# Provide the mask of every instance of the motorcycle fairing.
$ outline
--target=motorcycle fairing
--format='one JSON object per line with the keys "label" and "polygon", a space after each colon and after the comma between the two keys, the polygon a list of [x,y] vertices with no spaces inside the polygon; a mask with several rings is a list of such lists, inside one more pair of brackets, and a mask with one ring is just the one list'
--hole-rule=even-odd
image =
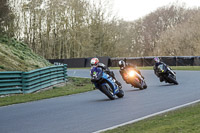
{"label": "motorcycle fairing", "polygon": [[[92,76],[96,76],[99,77],[99,76],[107,81],[108,81],[108,83],[104,82],[105,83],[101,84],[101,86],[105,86],[104,85],[109,83],[109,86],[110,84],[113,91],[113,94],[117,94],[119,92],[119,88],[118,87],[113,80],[114,79],[107,74],[103,72],[102,68],[98,67],[93,67],[91,70],[91,74]],[[96,88],[100,89],[99,88],[99,87],[97,83],[94,83]]]}

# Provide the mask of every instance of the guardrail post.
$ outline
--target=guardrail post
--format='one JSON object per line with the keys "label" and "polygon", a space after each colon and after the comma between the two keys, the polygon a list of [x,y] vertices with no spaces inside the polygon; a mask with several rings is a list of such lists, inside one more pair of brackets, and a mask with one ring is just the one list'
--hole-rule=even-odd
{"label": "guardrail post", "polygon": [[64,80],[67,81],[67,64],[64,64]]}
{"label": "guardrail post", "polygon": [[22,91],[24,95],[25,92],[25,72],[22,72],[22,77],[21,75],[22,81]]}

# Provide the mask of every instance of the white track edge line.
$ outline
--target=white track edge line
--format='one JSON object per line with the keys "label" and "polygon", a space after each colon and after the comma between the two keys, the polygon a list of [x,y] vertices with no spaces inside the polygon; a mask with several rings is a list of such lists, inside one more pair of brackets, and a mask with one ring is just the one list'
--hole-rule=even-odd
{"label": "white track edge line", "polygon": [[200,99],[189,103],[188,103],[174,107],[168,109],[155,113],[142,117],[134,120],[123,123],[118,125],[114,126],[104,129],[93,132],[93,133],[97,133],[104,132],[105,131],[114,129],[125,125],[134,123],[139,121],[142,120],[155,116],[161,114],[171,111],[184,107],[186,107],[186,106],[194,104],[200,102]]}

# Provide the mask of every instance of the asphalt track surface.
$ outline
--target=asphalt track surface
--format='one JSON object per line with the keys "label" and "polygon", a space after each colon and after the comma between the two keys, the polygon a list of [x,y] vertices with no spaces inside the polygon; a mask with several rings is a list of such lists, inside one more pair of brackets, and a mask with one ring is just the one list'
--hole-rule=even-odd
{"label": "asphalt track surface", "polygon": [[[32,102],[0,107],[0,133],[89,133],[114,126],[146,116],[158,112],[194,101],[200,99],[200,77],[199,79],[200,71],[176,71],[179,85],[172,85],[164,83],[160,83],[158,79],[154,74],[152,70],[143,70],[142,73],[146,80],[148,87],[146,90],[139,90],[128,85],[124,82],[119,74],[118,70],[113,70],[117,78],[122,83],[125,94],[124,98],[112,100],[110,100],[98,90],[96,90],[84,93],[43,100]],[[89,77],[89,70],[85,69],[83,70],[68,70],[68,76]]]}

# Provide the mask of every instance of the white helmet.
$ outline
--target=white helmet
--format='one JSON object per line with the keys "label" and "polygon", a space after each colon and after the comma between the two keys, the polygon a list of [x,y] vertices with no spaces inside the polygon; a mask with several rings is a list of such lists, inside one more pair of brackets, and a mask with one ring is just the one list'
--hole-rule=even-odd
{"label": "white helmet", "polygon": [[118,63],[119,67],[125,67],[125,62],[122,60],[121,59]]}
{"label": "white helmet", "polygon": [[90,62],[90,65],[93,66],[97,66],[99,62],[99,59],[97,58],[92,58]]}

